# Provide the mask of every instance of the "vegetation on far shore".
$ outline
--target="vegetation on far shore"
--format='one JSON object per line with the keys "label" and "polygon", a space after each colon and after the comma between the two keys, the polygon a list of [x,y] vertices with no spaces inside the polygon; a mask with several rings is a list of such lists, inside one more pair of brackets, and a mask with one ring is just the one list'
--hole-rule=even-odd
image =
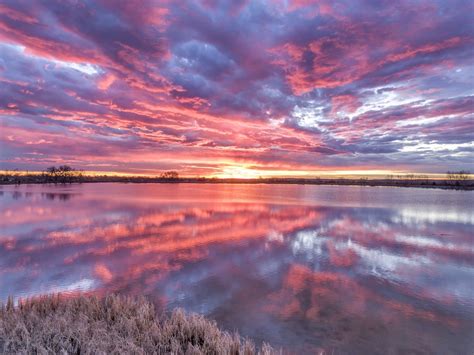
{"label": "vegetation on far shore", "polygon": [[156,177],[108,175],[88,175],[67,165],[57,167],[51,167],[40,173],[34,173],[14,171],[5,171],[0,174],[0,185],[15,184],[49,184],[87,183],[108,182],[135,183],[242,183],[253,184],[257,183],[274,184],[302,184],[325,185],[345,185],[378,186],[421,187],[451,189],[474,190],[474,180],[470,172],[464,170],[447,172],[444,179],[431,179],[425,175],[408,174],[404,175],[388,175],[383,178],[376,178],[368,179],[367,177],[357,178],[256,178],[249,179],[241,178],[207,178],[203,177],[187,178],[180,177],[177,171],[167,171]]}
{"label": "vegetation on far shore", "polygon": [[176,310],[169,316],[158,316],[152,304],[144,299],[112,295],[101,298],[94,296],[83,296],[75,297],[59,295],[49,295],[19,301],[18,305],[14,305],[11,299],[0,307],[0,353],[81,354],[121,354],[125,353],[144,354],[273,354],[281,353],[264,343],[259,350],[252,341],[242,338],[237,333],[231,334],[218,328],[215,322],[195,314],[186,314],[181,310]]}

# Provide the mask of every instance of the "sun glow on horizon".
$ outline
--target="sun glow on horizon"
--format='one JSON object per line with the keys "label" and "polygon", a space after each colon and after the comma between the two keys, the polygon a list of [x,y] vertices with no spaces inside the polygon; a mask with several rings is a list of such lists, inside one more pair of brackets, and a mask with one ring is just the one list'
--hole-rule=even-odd
{"label": "sun glow on horizon", "polygon": [[[292,179],[303,178],[312,179],[317,178],[336,179],[340,178],[353,179],[358,179],[362,178],[375,179],[393,178],[397,179],[412,178],[441,179],[447,178],[445,173],[427,173],[404,171],[383,170],[379,169],[355,170],[296,170],[260,169],[254,166],[236,165],[227,165],[221,168],[216,168],[217,172],[209,174],[188,174],[178,171],[179,177],[193,179],[197,178],[216,179],[242,179],[244,180],[278,178],[285,178]],[[84,176],[97,177],[105,176],[109,177],[138,178],[159,178],[164,171],[148,172],[136,172],[104,171],[84,170],[78,169]],[[11,175],[40,175],[45,171],[0,170],[0,174]],[[474,178],[474,174],[469,174],[470,178]]]}
{"label": "sun glow on horizon", "polygon": [[[333,178],[338,178],[383,177],[397,175],[408,175],[412,172],[375,169],[360,170],[288,170],[266,169],[260,169],[249,166],[225,166],[222,171],[205,177],[224,179],[234,179],[232,178],[243,179],[272,178],[316,178],[320,177]],[[439,177],[444,174],[422,174],[434,178]]]}
{"label": "sun glow on horizon", "polygon": [[29,6],[28,2],[9,1],[1,3],[0,57],[2,100],[0,107],[0,169],[39,171],[53,164],[67,164],[89,175],[156,177],[167,171],[177,171],[180,177],[234,178],[245,179],[267,178],[368,177],[413,174],[426,176],[449,171],[474,171],[472,121],[474,97],[471,53],[474,31],[467,24],[472,22],[472,2],[462,0],[454,6],[447,1],[383,2],[378,7],[363,1],[324,2],[312,1],[215,1],[193,0],[182,2],[143,0],[138,7],[131,2],[82,2],[80,7],[73,2],[61,1],[42,6]]}

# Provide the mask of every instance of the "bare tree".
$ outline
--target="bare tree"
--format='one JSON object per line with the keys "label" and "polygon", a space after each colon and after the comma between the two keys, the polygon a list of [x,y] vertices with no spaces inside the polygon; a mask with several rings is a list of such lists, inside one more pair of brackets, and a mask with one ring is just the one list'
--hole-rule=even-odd
{"label": "bare tree", "polygon": [[174,171],[166,171],[160,175],[160,178],[168,180],[176,180],[180,177],[179,176],[178,172]]}
{"label": "bare tree", "polygon": [[75,170],[71,166],[67,165],[62,165],[58,167],[52,166],[47,168],[45,173],[48,182],[59,183],[71,183],[75,181],[79,181],[82,177],[82,172]]}
{"label": "bare tree", "polygon": [[469,171],[461,170],[459,171],[448,171],[446,174],[446,176],[448,180],[457,181],[464,181],[469,179],[470,172]]}

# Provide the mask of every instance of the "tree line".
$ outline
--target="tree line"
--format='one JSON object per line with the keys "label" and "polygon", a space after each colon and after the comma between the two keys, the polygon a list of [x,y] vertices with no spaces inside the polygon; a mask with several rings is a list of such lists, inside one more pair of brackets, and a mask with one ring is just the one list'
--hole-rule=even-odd
{"label": "tree line", "polygon": [[[46,169],[43,173],[44,178],[47,182],[56,183],[63,183],[82,182],[84,177],[83,172],[75,169],[68,165],[62,165],[58,167],[53,166]],[[179,179],[179,173],[176,171],[166,171],[160,175],[159,179],[164,180],[174,181]]]}
{"label": "tree line", "polygon": [[446,174],[447,179],[453,181],[464,181],[469,179],[470,173],[469,171],[461,170],[459,171],[448,171]]}
{"label": "tree line", "polygon": [[[447,171],[446,174],[446,180],[453,181],[464,181],[469,180],[470,176],[470,172],[466,170],[461,170],[457,171]],[[429,175],[419,174],[400,174],[398,175],[388,175],[387,174],[386,179],[391,180],[397,179],[402,180],[412,180],[429,179]]]}
{"label": "tree line", "polygon": [[83,172],[75,169],[68,165],[62,165],[57,167],[53,166],[49,167],[42,173],[42,177],[44,178],[46,182],[55,183],[66,183],[81,182],[83,178]]}
{"label": "tree line", "polygon": [[61,165],[57,166],[51,166],[39,173],[35,172],[22,172],[17,169],[8,171],[3,171],[0,175],[0,184],[26,184],[45,183],[62,184],[88,182],[106,181],[129,182],[137,181],[140,182],[145,182],[153,180],[158,182],[163,181],[179,181],[180,177],[178,171],[166,171],[160,174],[159,177],[145,177],[137,176],[129,177],[125,176],[87,175],[82,170],[78,170],[68,165]]}

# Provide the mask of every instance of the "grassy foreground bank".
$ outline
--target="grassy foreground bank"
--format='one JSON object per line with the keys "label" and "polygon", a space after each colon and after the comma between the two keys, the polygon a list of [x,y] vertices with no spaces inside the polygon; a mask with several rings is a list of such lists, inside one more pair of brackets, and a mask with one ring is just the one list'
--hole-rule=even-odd
{"label": "grassy foreground bank", "polygon": [[81,354],[194,354],[272,354],[279,353],[266,344],[259,349],[250,341],[242,338],[237,334],[232,335],[219,329],[215,323],[195,314],[186,315],[182,310],[176,310],[169,316],[158,317],[153,305],[144,299],[131,298],[113,295],[100,298],[92,296],[67,297],[59,295],[53,295],[24,300],[15,306],[11,300],[0,306],[0,353]]}

